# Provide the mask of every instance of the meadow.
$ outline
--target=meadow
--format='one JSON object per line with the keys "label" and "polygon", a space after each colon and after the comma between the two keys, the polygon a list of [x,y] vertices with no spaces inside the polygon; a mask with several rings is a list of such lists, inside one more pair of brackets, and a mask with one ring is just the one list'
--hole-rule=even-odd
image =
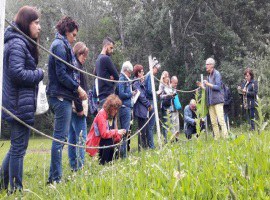
{"label": "meadow", "polygon": [[[270,131],[265,131],[258,135],[258,133],[245,131],[238,129],[232,130],[237,136],[229,139],[216,141],[210,137],[205,137],[205,132],[199,139],[194,138],[190,141],[185,140],[183,134],[180,141],[166,145],[161,149],[143,151],[139,154],[136,150],[136,140],[132,141],[132,148],[128,158],[123,160],[119,159],[106,166],[99,166],[97,159],[92,158],[87,155],[84,169],[76,173],[72,173],[68,165],[67,150],[64,151],[63,162],[63,180],[61,184],[46,186],[49,170],[51,141],[43,138],[31,138],[27,153],[25,157],[24,178],[24,192],[9,196],[4,192],[0,193],[0,199],[108,199],[270,199]],[[9,141],[0,141],[0,162],[9,148]]]}

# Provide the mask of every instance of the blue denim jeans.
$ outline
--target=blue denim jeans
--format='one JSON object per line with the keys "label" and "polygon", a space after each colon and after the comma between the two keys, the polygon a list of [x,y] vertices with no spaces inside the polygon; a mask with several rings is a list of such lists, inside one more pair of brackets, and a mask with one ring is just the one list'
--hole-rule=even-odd
{"label": "blue denim jeans", "polygon": [[22,182],[23,172],[23,166],[24,158],[28,144],[30,132],[30,130],[26,127],[15,121],[10,123],[11,131],[11,144],[10,148],[3,161],[1,170],[0,174],[2,186],[3,188],[1,189],[8,189],[8,185],[10,182],[10,187],[11,191],[13,191],[17,189],[19,189],[19,190],[23,188]]}
{"label": "blue denim jeans", "polygon": [[[84,116],[78,116],[76,112],[75,114],[74,111],[72,114],[68,138],[68,142],[72,144],[77,145],[84,146],[85,144],[87,132],[86,117]],[[72,170],[75,171],[82,168],[84,164],[85,156],[85,149],[83,148],[68,146],[68,152],[69,162]]]}
{"label": "blue denim jeans", "polygon": [[[72,110],[72,102],[64,99],[60,100],[58,98],[54,97],[50,97],[49,100],[50,107],[52,110],[54,114],[54,128],[53,137],[61,141],[66,141],[67,136],[69,131],[71,118]],[[55,181],[58,182],[61,180],[62,174],[62,150],[64,145],[58,142],[54,141],[52,143],[51,153],[51,157],[50,170],[48,182],[50,183]]]}
{"label": "blue denim jeans", "polygon": [[[121,129],[126,129],[126,132],[127,134],[130,128],[131,114],[131,108],[127,107],[121,107],[119,111],[119,117]],[[126,138],[128,137],[124,136],[123,138],[123,142],[121,146],[120,147],[120,156],[124,158],[127,156],[127,143]]]}
{"label": "blue denim jeans", "polygon": [[[155,148],[154,141],[154,135],[153,137],[155,122],[155,115],[153,115],[153,116],[149,122],[147,128],[146,132],[147,142],[150,149],[154,149]],[[154,109],[151,109],[153,110],[149,112],[149,117],[152,117],[150,116],[154,113]],[[150,102],[153,108],[154,108],[153,101],[154,100],[150,100]]]}

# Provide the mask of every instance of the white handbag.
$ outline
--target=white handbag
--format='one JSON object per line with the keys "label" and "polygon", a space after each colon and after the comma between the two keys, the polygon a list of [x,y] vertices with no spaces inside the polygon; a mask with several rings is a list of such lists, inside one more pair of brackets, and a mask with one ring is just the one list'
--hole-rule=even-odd
{"label": "white handbag", "polygon": [[43,84],[43,81],[40,81],[38,85],[38,92],[36,106],[36,110],[35,115],[39,115],[43,114],[47,112],[49,108],[49,106],[46,94],[46,85]]}

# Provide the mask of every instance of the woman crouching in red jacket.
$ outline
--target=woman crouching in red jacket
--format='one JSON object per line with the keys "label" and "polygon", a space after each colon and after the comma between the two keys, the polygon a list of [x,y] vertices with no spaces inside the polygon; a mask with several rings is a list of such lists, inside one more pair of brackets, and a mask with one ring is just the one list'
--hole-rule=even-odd
{"label": "woman crouching in red jacket", "polygon": [[[118,111],[122,104],[122,103],[118,96],[113,94],[108,96],[102,108],[98,113],[94,120],[90,130],[87,137],[86,146],[89,147],[107,146],[112,145],[119,142],[124,134],[127,133],[125,129],[118,130],[117,127],[116,115]],[[114,148],[97,149],[91,148],[87,148],[86,151],[91,156],[95,156],[98,151],[99,153],[99,158],[100,164],[104,165],[106,163],[112,161],[114,152]]]}

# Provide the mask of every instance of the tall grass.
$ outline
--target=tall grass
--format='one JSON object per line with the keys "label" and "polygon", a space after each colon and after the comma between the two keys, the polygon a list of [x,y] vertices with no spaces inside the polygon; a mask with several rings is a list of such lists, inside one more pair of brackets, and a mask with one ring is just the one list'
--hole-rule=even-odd
{"label": "tall grass", "polygon": [[[24,188],[27,189],[23,194],[23,199],[238,199],[269,199],[270,193],[270,148],[269,144],[270,136],[269,132],[263,131],[260,135],[253,133],[249,134],[239,134],[235,140],[225,140],[215,141],[211,138],[207,140],[203,137],[186,142],[168,144],[161,149],[143,151],[140,153],[131,153],[126,160],[118,160],[107,166],[99,166],[97,160],[87,156],[85,168],[77,173],[71,173],[68,163],[67,154],[65,153],[63,159],[64,172],[63,182],[55,186],[47,186],[45,185],[49,170],[50,156],[50,151],[37,152],[32,148],[40,148],[42,143],[49,150],[51,145],[45,140],[38,140],[30,141],[30,149],[25,158],[24,181]],[[6,150],[8,145],[5,144],[1,149],[0,158],[2,159]],[[16,194],[6,198],[9,199],[20,198],[20,194]],[[133,152],[137,141],[133,141]],[[5,193],[1,193],[0,198],[5,197]],[[235,133],[240,130],[234,130]]]}

